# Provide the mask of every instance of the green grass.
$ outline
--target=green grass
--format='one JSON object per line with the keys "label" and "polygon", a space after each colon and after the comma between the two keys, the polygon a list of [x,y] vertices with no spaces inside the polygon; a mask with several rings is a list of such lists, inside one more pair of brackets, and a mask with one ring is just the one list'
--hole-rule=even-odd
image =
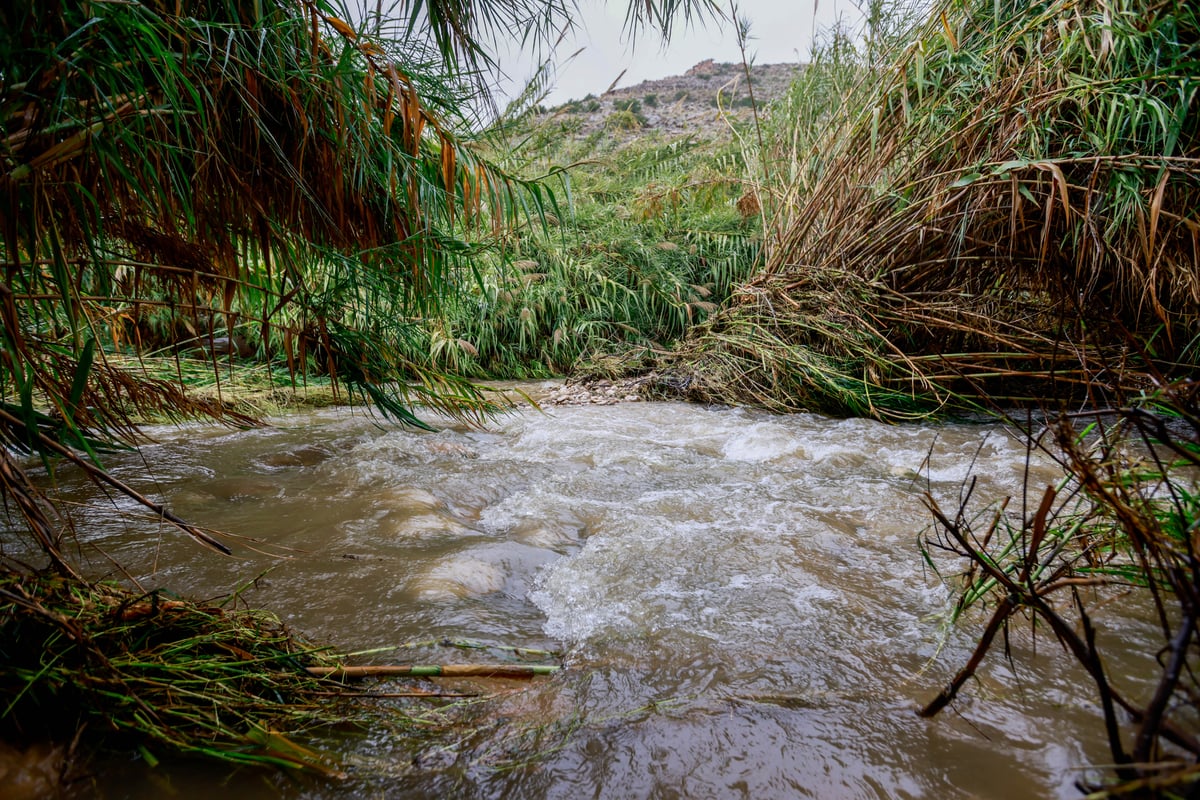
{"label": "green grass", "polygon": [[561,165],[573,164],[557,194],[568,201],[547,228],[525,227],[508,238],[503,256],[478,259],[474,274],[437,320],[430,319],[408,355],[415,360],[427,354],[430,366],[456,374],[482,378],[542,377],[592,371],[621,372],[645,369],[674,346],[692,327],[712,315],[754,268],[760,245],[757,220],[742,218],[735,203],[744,190],[742,164],[732,144],[662,139],[655,135],[616,142],[602,135],[578,136],[570,120],[553,117],[519,124],[510,136],[521,137],[507,168],[529,173],[551,172]]}
{"label": "green grass", "polygon": [[[185,356],[136,356],[115,353],[106,355],[108,361],[126,371],[139,374],[149,380],[172,381],[183,387],[189,397],[219,403],[231,411],[255,419],[278,415],[289,409],[301,407],[313,408],[345,403],[349,398],[346,388],[337,386],[328,376],[297,374],[287,368],[286,364],[265,364],[252,359],[218,358],[215,363],[211,359]],[[150,423],[170,422],[170,415],[152,412],[140,415],[140,420]]]}

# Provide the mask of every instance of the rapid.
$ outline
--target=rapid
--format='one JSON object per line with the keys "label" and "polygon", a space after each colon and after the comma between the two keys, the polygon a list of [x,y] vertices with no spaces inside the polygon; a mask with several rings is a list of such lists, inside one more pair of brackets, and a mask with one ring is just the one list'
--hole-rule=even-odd
{"label": "rapid", "polygon": [[[1106,763],[1107,752],[1086,677],[1047,635],[1014,631],[1011,664],[996,650],[956,705],[931,721],[915,713],[968,658],[979,619],[948,627],[952,577],[963,565],[920,546],[932,517],[921,501],[926,491],[952,509],[971,474],[980,498],[1019,497],[1029,456],[1020,440],[996,424],[897,425],[664,402],[631,403],[528,408],[477,429],[441,419],[433,433],[390,426],[360,410],[328,409],[274,420],[264,429],[154,428],[155,443],[106,464],[189,521],[254,539],[232,540],[233,558],[207,553],[170,528],[132,519],[133,505],[114,497],[95,507],[96,489],[64,473],[60,489],[79,501],[77,554],[102,573],[117,562],[145,586],[207,599],[240,590],[244,601],[277,613],[290,627],[348,653],[424,641],[429,647],[364,656],[359,663],[473,658],[435,645],[441,639],[560,651],[565,669],[557,676],[487,686],[500,696],[462,710],[458,732],[420,737],[392,729],[383,715],[365,730],[318,731],[306,744],[333,754],[350,774],[345,782],[289,777],[206,764],[104,763],[87,791],[110,797],[175,797],[434,798],[818,798],[1075,797],[1084,766]],[[1114,608],[1097,625],[1132,646],[1151,634],[1137,614]],[[1028,465],[1035,494],[1059,476],[1052,465],[1035,459]]]}

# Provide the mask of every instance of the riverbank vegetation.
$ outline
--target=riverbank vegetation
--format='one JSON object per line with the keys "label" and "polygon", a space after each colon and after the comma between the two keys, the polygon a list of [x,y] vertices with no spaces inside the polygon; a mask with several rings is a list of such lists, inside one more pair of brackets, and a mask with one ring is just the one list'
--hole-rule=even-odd
{"label": "riverbank vegetation", "polygon": [[[1194,671],[1198,654],[1196,565],[1198,410],[1194,383],[1200,318],[1200,127],[1196,123],[1200,73],[1200,18],[1191,4],[945,2],[906,35],[883,31],[882,47],[833,47],[825,64],[801,78],[788,101],[806,110],[833,85],[843,103],[797,116],[790,136],[774,137],[760,191],[772,219],[762,270],[737,290],[731,303],[692,332],[673,380],[692,398],[899,420],[970,407],[1010,413],[1020,405],[1039,409],[1019,425],[1032,448],[1054,457],[1069,477],[1059,486],[1026,485],[1023,498],[978,500],[969,480],[956,508],[928,498],[935,521],[925,551],[958,597],[951,617],[967,625],[968,609],[985,608],[977,651],[922,713],[931,717],[958,695],[992,649],[1025,625],[1052,637],[1089,675],[1112,760],[1106,774],[1080,781],[1098,796],[1190,796],[1198,779]],[[1145,606],[1157,632],[1151,644],[1123,657],[1144,660],[1147,685],[1118,686],[1107,664],[1122,648],[1100,634],[1092,616],[1113,602]]]}
{"label": "riverbank vegetation", "polygon": [[[155,639],[160,619],[127,629],[123,608],[154,599],[103,601],[117,590],[98,589],[70,558],[70,517],[46,491],[59,465],[68,464],[145,508],[147,526],[165,523],[214,551],[229,551],[220,534],[195,527],[102,467],[106,451],[139,445],[142,419],[203,417],[233,425],[255,425],[254,410],[227,402],[220,391],[195,393],[180,359],[201,355],[219,388],[227,357],[256,359],[285,370],[294,385],[316,375],[340,397],[366,401],[392,420],[421,427],[414,403],[476,422],[506,402],[455,373],[432,366],[421,343],[459,291],[482,280],[475,266],[520,226],[545,227],[560,211],[548,190],[481,156],[471,110],[484,93],[489,37],[519,27],[535,45],[568,20],[565,5],[522,1],[401,3],[392,19],[358,15],[328,0],[174,3],[61,0],[0,8],[0,262],[5,267],[0,287],[0,488],[10,524],[4,534],[31,540],[57,578],[41,580],[25,546],[5,547],[3,625],[6,649],[5,705],[35,698],[36,715],[5,713],[6,734],[26,742],[39,714],[51,714],[57,673],[36,671],[76,662],[95,679],[82,699],[112,726],[176,752],[239,753],[237,742],[291,714],[293,687],[256,683],[249,673],[279,669],[279,659],[236,637],[255,629],[229,615],[209,615],[212,627],[163,646],[191,661],[161,666],[217,693],[230,713],[179,722],[190,714],[177,688],[152,697],[129,689],[123,700],[104,687],[145,685],[133,640]],[[629,26],[669,32],[677,19],[700,12],[704,3],[631,4]],[[202,637],[231,645],[233,682],[214,682]],[[125,658],[95,646],[101,634],[81,627],[84,616],[109,625]],[[267,650],[290,651],[290,640],[267,633]],[[281,757],[269,746],[266,760],[311,765],[312,759]],[[34,481],[30,457],[39,459],[49,478]],[[206,607],[187,605],[189,619],[206,616]]]}
{"label": "riverbank vegetation", "polygon": [[[1060,486],[1027,485],[1021,498],[978,500],[969,480],[955,508],[927,498],[935,520],[925,551],[958,597],[951,617],[965,625],[969,609],[986,608],[976,652],[923,714],[933,716],[957,696],[1001,637],[1006,644],[1022,624],[1052,637],[1089,675],[1112,759],[1106,775],[1080,781],[1097,796],[1191,796],[1197,781],[1194,668],[1198,654],[1196,565],[1198,410],[1194,381],[1200,300],[1200,219],[1200,126],[1196,125],[1200,20],[1191,4],[964,3],[937,3],[924,23],[878,48],[837,48],[825,69],[809,71],[789,100],[802,106],[832,85],[851,85],[817,127],[807,113],[766,159],[784,180],[762,179],[763,206],[773,213],[763,267],[721,311],[692,332],[673,380],[693,398],[902,420],[960,408],[1038,408],[1020,425],[1031,446],[1059,461],[1068,477]],[[1146,608],[1158,635],[1135,655],[1100,634],[1093,616],[1113,602]],[[1107,662],[1118,657],[1144,660],[1146,685],[1117,686]]]}
{"label": "riverbank vegetation", "polygon": [[[1149,384],[1152,375],[1187,376],[1196,364],[1198,281],[1195,210],[1200,182],[1200,136],[1196,122],[1198,18],[1189,3],[937,3],[924,22],[906,36],[883,30],[878,47],[835,47],[825,68],[810,71],[776,113],[783,132],[770,140],[761,192],[770,217],[764,268],[739,289],[731,305],[694,330],[679,369],[696,399],[759,404],[782,411],[804,409],[902,419],[954,405],[1005,406],[1063,400],[1102,403]],[[811,100],[853,81],[837,102],[817,113]]]}
{"label": "riverbank vegetation", "polygon": [[[149,653],[194,651],[195,662],[154,667],[188,673],[209,692],[239,691],[236,715],[175,724],[173,701],[111,691],[111,683],[159,682],[121,669],[121,658],[83,644],[107,635],[145,640],[129,608],[185,617],[184,607],[92,583],[69,558],[69,525],[29,469],[69,463],[215,551],[230,546],[103,471],[105,450],[138,445],[140,419],[201,417],[250,426],[265,406],[233,403],[221,389],[259,368],[267,386],[321,384],[336,398],[364,400],[399,422],[421,426],[414,403],[478,422],[505,402],[471,380],[572,374],[655,374],[655,390],[692,399],[904,421],[953,411],[1040,406],[1051,421],[1028,436],[1059,458],[1073,478],[1012,506],[931,508],[937,523],[927,545],[969,563],[957,612],[993,602],[977,655],[927,713],[953,698],[1000,633],[1023,613],[1034,615],[1085,667],[1095,683],[1121,792],[1170,792],[1195,781],[1196,612],[1195,471],[1200,435],[1192,377],[1200,359],[1200,125],[1200,17],[1191,3],[946,0],[910,19],[874,14],[865,40],[835,30],[788,93],[721,140],[643,138],[632,106],[592,135],[577,135],[570,114],[515,113],[486,128],[469,112],[479,97],[485,33],[528,24],[542,37],[571,10],[557,3],[410,3],[396,20],[361,20],[326,0],[199,3],[182,16],[172,3],[60,2],[0,10],[0,259],[6,267],[0,289],[0,483],[13,534],[32,538],[55,578],[4,553],[4,618],[6,723],[26,729],[53,695],[31,692],[41,655],[93,672],[95,697],[163,723],[158,728],[113,724],[174,752],[247,753],[273,763],[321,765],[275,735],[267,720],[309,721],[308,676],[277,686],[278,665],[317,657],[257,618],[188,604],[185,618],[199,624]],[[1162,631],[1161,678],[1142,703],[1108,681],[1086,609],[1117,586],[1145,592]],[[631,26],[669,29],[706,3],[631,4]],[[267,684],[212,678],[209,644],[267,669]],[[1085,431],[1063,408],[1112,410]],[[80,628],[83,614],[109,631]]]}
{"label": "riverbank vegetation", "polygon": [[[712,315],[748,275],[757,258],[760,238],[753,219],[739,212],[735,203],[743,192],[741,152],[728,140],[615,136],[603,129],[586,136],[576,136],[579,121],[563,114],[511,121],[495,133],[505,145],[505,167],[521,174],[543,174],[572,165],[557,188],[558,196],[572,200],[568,215],[554,218],[549,231],[527,228],[512,234],[503,256],[481,270],[481,280],[447,303],[446,314],[428,331],[429,341],[422,346],[436,368],[482,378],[538,377],[589,374],[622,375],[651,370],[694,325]],[[516,146],[508,145],[514,135],[521,136]]]}

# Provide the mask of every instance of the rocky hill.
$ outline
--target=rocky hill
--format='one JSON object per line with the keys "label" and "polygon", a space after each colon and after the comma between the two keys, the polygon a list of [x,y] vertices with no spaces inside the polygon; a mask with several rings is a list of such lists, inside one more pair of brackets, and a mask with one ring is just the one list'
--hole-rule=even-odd
{"label": "rocky hill", "polygon": [[[717,63],[710,59],[695,65],[683,75],[653,80],[568,102],[548,112],[550,116],[565,120],[581,137],[603,130],[618,136],[658,132],[669,137],[689,133],[704,138],[715,138],[728,131],[730,121],[750,119],[751,105],[744,68],[741,64]],[[754,98],[761,110],[767,102],[782,95],[801,69],[797,64],[753,65],[751,74]]]}

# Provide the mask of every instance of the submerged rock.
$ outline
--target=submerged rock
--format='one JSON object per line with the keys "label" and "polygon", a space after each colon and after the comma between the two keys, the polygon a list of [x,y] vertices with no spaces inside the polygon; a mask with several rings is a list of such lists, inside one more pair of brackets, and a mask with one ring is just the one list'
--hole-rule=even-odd
{"label": "submerged rock", "polygon": [[66,764],[64,747],[45,743],[36,743],[22,749],[0,740],[0,795],[9,800],[36,800],[47,797],[57,796]]}
{"label": "submerged rock", "polygon": [[379,491],[372,496],[375,504],[390,511],[411,510],[415,513],[443,509],[447,506],[433,492],[417,487],[394,487]]}
{"label": "submerged rock", "polygon": [[449,600],[483,596],[501,591],[505,586],[506,575],[501,566],[475,558],[456,558],[442,561],[412,585],[418,597],[423,601]]}
{"label": "submerged rock", "polygon": [[467,459],[471,459],[478,458],[478,452],[469,446],[459,442],[440,440],[430,440],[425,443],[426,447],[431,454],[436,455],[444,455]]}
{"label": "submerged rock", "polygon": [[304,446],[298,448],[264,455],[256,460],[260,465],[270,468],[281,468],[314,466],[330,458],[332,454],[328,451],[322,448],[314,446]]}
{"label": "submerged rock", "polygon": [[280,494],[281,488],[279,484],[272,480],[248,476],[239,476],[219,479],[200,486],[195,487],[196,491],[204,493],[218,499],[233,502],[276,497]]}
{"label": "submerged rock", "polygon": [[393,537],[418,540],[438,538],[448,538],[455,539],[475,533],[472,529],[453,519],[438,513],[422,513],[409,516],[401,515],[392,523],[390,514],[388,521],[383,523],[385,533]]}

